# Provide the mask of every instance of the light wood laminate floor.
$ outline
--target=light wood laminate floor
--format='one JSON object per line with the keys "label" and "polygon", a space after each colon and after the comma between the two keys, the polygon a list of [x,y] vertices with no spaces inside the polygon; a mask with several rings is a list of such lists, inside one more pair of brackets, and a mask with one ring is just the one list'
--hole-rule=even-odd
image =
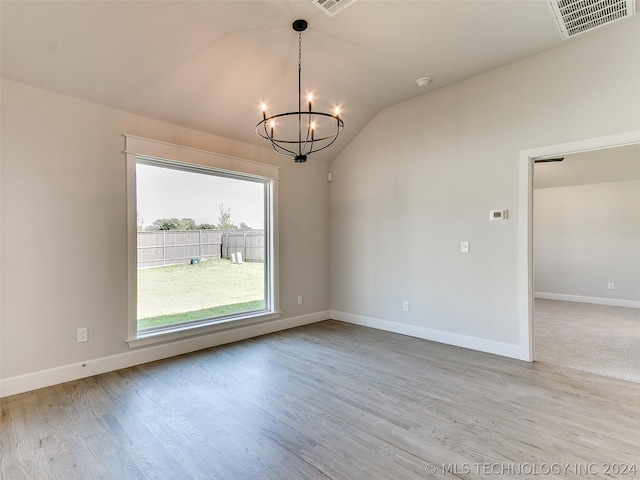
{"label": "light wood laminate floor", "polygon": [[181,479],[319,479],[376,480],[480,478],[640,478],[640,421],[640,385],[540,363],[528,363],[333,321],[328,321],[2,399],[0,431],[2,480],[39,479]]}

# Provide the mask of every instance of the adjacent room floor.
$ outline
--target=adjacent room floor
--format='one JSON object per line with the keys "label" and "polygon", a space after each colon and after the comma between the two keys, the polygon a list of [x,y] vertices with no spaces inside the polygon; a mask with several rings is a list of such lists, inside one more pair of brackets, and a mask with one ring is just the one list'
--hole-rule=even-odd
{"label": "adjacent room floor", "polygon": [[54,479],[185,479],[400,480],[492,478],[529,479],[631,478],[631,469],[638,470],[640,435],[640,384],[538,362],[529,363],[334,321],[328,321],[1,399],[0,425],[1,464],[0,477],[13,480]]}
{"label": "adjacent room floor", "polygon": [[557,365],[640,383],[640,309],[541,299],[535,299],[535,357],[536,361]]}

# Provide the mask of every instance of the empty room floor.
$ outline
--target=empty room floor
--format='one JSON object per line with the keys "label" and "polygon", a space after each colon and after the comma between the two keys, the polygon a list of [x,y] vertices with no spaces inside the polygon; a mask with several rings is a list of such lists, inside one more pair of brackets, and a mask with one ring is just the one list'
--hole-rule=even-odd
{"label": "empty room floor", "polygon": [[2,400],[0,435],[2,460],[0,477],[13,480],[31,479],[278,479],[391,480],[485,478],[629,478],[640,458],[640,384],[628,382],[538,362],[529,363],[334,321],[328,321],[9,397]]}
{"label": "empty room floor", "polygon": [[535,299],[535,357],[536,361],[563,366],[607,376],[640,383],[640,309],[542,299]]}

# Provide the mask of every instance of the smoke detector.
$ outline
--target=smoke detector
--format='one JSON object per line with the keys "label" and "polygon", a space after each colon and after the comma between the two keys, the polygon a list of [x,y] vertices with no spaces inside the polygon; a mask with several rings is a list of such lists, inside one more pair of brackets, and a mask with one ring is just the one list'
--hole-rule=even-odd
{"label": "smoke detector", "polygon": [[562,36],[565,40],[579,34],[585,33],[594,29],[622,19],[631,16],[635,14],[635,0],[549,0],[552,9]]}
{"label": "smoke detector", "polygon": [[312,3],[317,6],[329,16],[333,16],[355,2],[357,0],[312,0]]}
{"label": "smoke detector", "polygon": [[430,83],[431,79],[430,77],[423,77],[416,80],[416,84],[420,87],[425,87]]}

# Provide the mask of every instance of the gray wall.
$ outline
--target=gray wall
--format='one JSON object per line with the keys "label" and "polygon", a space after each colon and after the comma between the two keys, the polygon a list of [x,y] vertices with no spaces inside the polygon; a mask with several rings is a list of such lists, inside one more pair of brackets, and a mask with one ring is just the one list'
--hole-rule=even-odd
{"label": "gray wall", "polygon": [[[4,379],[100,358],[119,358],[126,353],[126,272],[125,175],[122,132],[263,162],[280,164],[280,278],[283,318],[325,311],[330,306],[336,316],[350,315],[383,320],[389,324],[421,328],[507,345],[518,344],[518,153],[523,149],[640,129],[640,100],[635,95],[640,79],[640,19],[636,19],[572,41],[561,47],[381,111],[331,165],[335,180],[327,187],[327,166],[309,162],[302,166],[291,164],[267,150],[2,80],[2,159],[1,202],[2,288],[0,377]],[[87,224],[86,234],[76,246],[77,235],[50,238],[57,255],[53,259],[37,240],[61,225],[72,232],[80,221]],[[379,235],[381,228],[403,232],[402,254],[384,255],[389,239]],[[90,263],[76,259],[77,246],[94,242],[101,247]],[[488,211],[508,207],[512,217],[506,222],[488,222]],[[91,340],[80,345],[74,340],[77,327],[89,326]],[[460,254],[461,240],[471,241],[471,253]],[[411,300],[411,312],[401,311],[403,300]],[[304,295],[304,305],[296,306],[297,295]]]}
{"label": "gray wall", "polygon": [[[126,182],[123,132],[140,136],[280,166],[280,298],[282,318],[295,318],[329,310],[328,224],[328,200],[327,165],[310,162],[301,167],[271,151],[104,107],[2,79],[2,144],[1,213],[2,279],[0,379],[45,372],[98,359],[116,367],[130,351],[126,343],[127,262],[126,225]],[[153,357],[145,355],[145,349],[136,349],[135,357],[139,363],[162,354],[163,347],[168,355],[177,352],[177,347],[155,346]],[[76,329],[80,327],[89,327],[89,342],[76,344]],[[224,334],[212,334],[198,345],[216,344]],[[265,331],[246,329],[239,336],[247,337]],[[297,295],[304,297],[304,305],[297,305]],[[93,245],[91,252],[81,252],[86,245]]]}
{"label": "gray wall", "polygon": [[[569,42],[562,46],[452,86],[382,110],[332,164],[334,180],[330,187],[331,308],[336,317],[363,323],[378,323],[396,331],[424,333],[434,338],[462,338],[465,345],[480,344],[489,351],[509,351],[510,346],[526,349],[521,343],[518,289],[518,158],[521,150],[640,129],[640,100],[636,93],[640,78],[640,18]],[[373,235],[382,227],[405,232],[402,254],[381,256],[389,239]],[[507,222],[488,222],[489,209],[509,208],[510,218]],[[460,241],[471,241],[470,254],[460,253]],[[402,312],[402,300],[411,301],[411,312]],[[372,240],[363,245],[360,240],[370,234]]]}
{"label": "gray wall", "polygon": [[[538,189],[534,191],[534,240],[535,292],[636,301],[640,300],[640,207],[640,180],[625,181]],[[615,290],[608,289],[608,282],[614,282]]]}

